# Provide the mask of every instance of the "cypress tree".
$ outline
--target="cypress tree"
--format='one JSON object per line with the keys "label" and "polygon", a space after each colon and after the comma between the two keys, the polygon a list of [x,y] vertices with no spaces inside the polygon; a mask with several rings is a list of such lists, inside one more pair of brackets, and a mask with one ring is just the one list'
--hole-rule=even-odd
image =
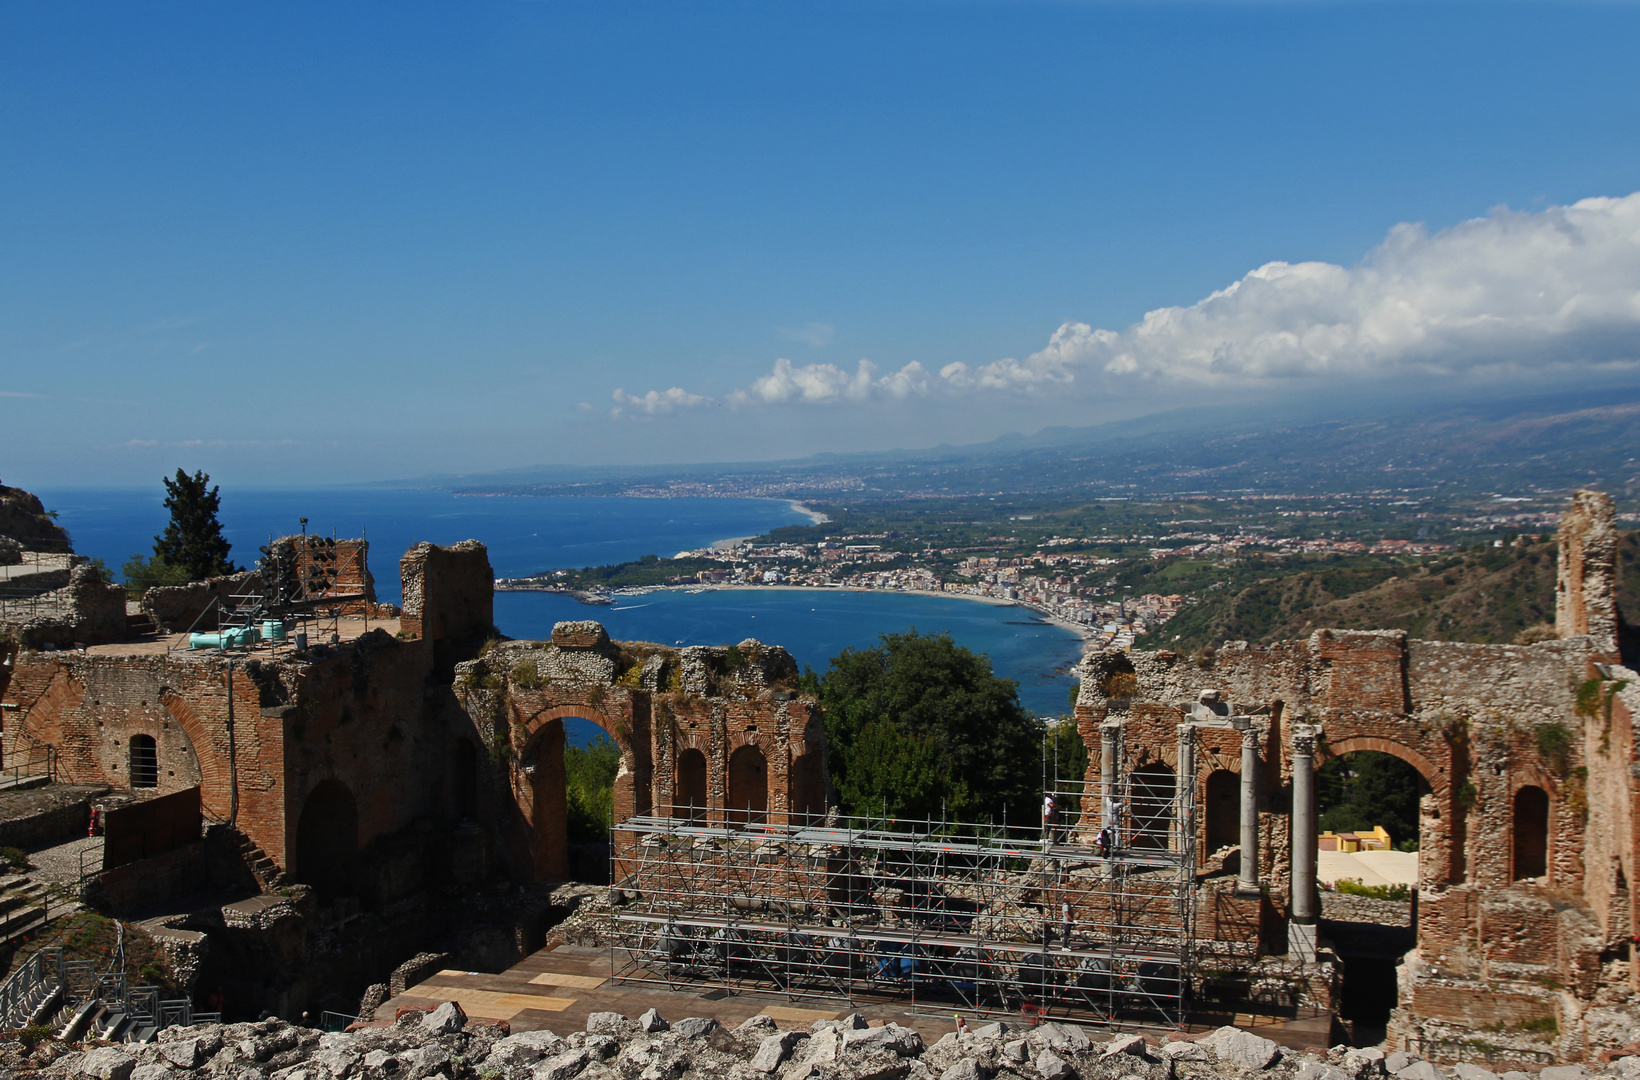
{"label": "cypress tree", "polygon": [[163,505],[171,512],[170,520],[161,536],[155,537],[155,559],[165,565],[185,569],[191,581],[235,572],[237,568],[228,558],[230,546],[223,536],[217,516],[220,500],[218,487],[208,487],[211,478],[199,470],[191,477],[179,468],[174,479],[163,480],[168,495]]}

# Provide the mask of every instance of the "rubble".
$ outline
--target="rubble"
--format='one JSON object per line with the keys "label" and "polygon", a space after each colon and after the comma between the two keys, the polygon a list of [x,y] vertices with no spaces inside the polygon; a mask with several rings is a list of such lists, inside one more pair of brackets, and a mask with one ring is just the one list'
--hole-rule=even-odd
{"label": "rubble", "polygon": [[[1391,1076],[1429,1080],[1500,1080],[1493,1072],[1471,1063],[1442,1068],[1413,1054],[1336,1047],[1324,1055],[1298,1053],[1248,1031],[1226,1026],[1196,1040],[1154,1041],[1133,1033],[1097,1040],[1079,1028],[1051,1023],[1021,1030],[994,1023],[973,1032],[951,1032],[927,1048],[918,1032],[893,1023],[872,1026],[856,1014],[840,1021],[819,1021],[809,1030],[781,1029],[771,1017],[757,1016],[728,1032],[714,1019],[691,1017],[668,1022],[652,1009],[638,1021],[610,1012],[592,1014],[585,1031],[508,1033],[505,1024],[470,1020],[456,1002],[446,1002],[429,1012],[407,1011],[389,1025],[358,1025],[346,1032],[319,1032],[279,1021],[167,1028],[156,1043],[69,1047],[48,1039],[29,1052],[18,1042],[0,1044],[0,1078],[37,1077],[41,1080],[612,1080],[1218,1080],[1375,1080]],[[1619,1057],[1595,1073],[1577,1065],[1549,1066],[1540,1075],[1548,1080],[1585,1080],[1607,1076],[1629,1080],[1640,1068],[1640,1057]]]}

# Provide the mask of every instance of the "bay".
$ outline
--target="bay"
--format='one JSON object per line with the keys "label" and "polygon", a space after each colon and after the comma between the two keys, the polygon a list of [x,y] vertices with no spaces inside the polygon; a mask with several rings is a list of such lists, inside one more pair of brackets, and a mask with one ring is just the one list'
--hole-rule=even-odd
{"label": "bay", "polygon": [[[369,538],[378,597],[389,603],[401,598],[396,562],[404,551],[422,539],[443,545],[470,538],[485,542],[497,577],[517,577],[557,568],[605,564],[704,546],[721,538],[752,535],[810,519],[784,500],[723,498],[459,497],[441,490],[357,488],[223,490],[220,517],[236,563],[251,564],[267,539],[300,531],[298,519],[307,516],[309,532]],[[498,593],[495,608],[496,626],[511,638],[546,638],[557,621],[591,618],[606,624],[612,636],[677,645],[730,643],[752,638],[787,648],[800,663],[821,670],[844,648],[870,648],[884,632],[949,632],[958,643],[989,656],[997,673],[1017,681],[1023,705],[1044,716],[1066,711],[1070,667],[1081,654],[1081,640],[1075,633],[1042,620],[1027,608],[936,596],[836,590],[749,589],[745,590],[659,591],[619,598],[613,606],[588,606],[556,593]],[[115,571],[133,553],[149,554],[168,517],[160,490],[49,489],[36,492],[70,532],[78,554],[103,558]]]}

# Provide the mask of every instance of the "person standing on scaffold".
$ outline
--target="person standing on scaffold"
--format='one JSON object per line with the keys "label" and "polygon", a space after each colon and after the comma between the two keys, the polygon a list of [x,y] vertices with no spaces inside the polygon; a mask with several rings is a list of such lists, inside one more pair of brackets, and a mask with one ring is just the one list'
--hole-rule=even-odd
{"label": "person standing on scaffold", "polygon": [[1054,832],[1057,809],[1056,802],[1052,793],[1047,791],[1044,796],[1042,811],[1042,832],[1041,837],[1044,843],[1052,843],[1054,839]]}

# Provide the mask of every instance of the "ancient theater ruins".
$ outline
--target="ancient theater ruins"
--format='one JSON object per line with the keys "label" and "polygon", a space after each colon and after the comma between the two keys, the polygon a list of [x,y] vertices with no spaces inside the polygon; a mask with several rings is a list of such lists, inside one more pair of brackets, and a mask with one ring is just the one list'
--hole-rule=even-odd
{"label": "ancient theater ruins", "polygon": [[[110,791],[109,838],[91,880],[110,908],[152,906],[203,881],[236,881],[256,894],[165,925],[200,956],[197,989],[221,988],[233,1010],[292,1012],[398,965],[397,1005],[421,1002],[415,978],[438,975],[437,994],[455,993],[464,967],[496,971],[526,960],[565,913],[559,881],[597,876],[607,908],[573,916],[586,954],[568,975],[537,954],[508,995],[475,988],[463,1004],[516,1024],[552,1022],[519,1002],[532,979],[569,978],[615,1008],[618,993],[744,994],[975,1015],[1059,1019],[1167,1034],[1236,1019],[1300,1047],[1379,1038],[1440,1061],[1475,1057],[1520,1065],[1589,1057],[1623,1043],[1640,1022],[1633,904],[1640,780],[1634,733],[1640,679],[1626,663],[1613,505],[1604,494],[1577,492],[1560,527],[1555,635],[1527,646],[1418,641],[1399,631],[1333,631],[1262,647],[1233,642],[1204,653],[1093,651],[1082,660],[1075,720],[1090,757],[1085,775],[1057,782],[1052,821],[898,820],[838,813],[820,709],[786,650],[756,641],[690,649],[612,640],[596,621],[560,622],[547,641],[505,641],[493,631],[493,574],[482,544],[418,545],[400,559],[403,611],[375,603],[363,541],[275,543],[256,580],[203,583],[150,604],[159,637],[71,649],[12,646],[2,671],[6,757],[47,751],[63,781]],[[1329,763],[1366,751],[1390,755],[1415,771],[1420,786],[1416,885],[1410,901],[1378,909],[1321,888],[1317,783]],[[596,723],[618,747],[610,848],[589,864],[566,831],[565,724],[572,717]],[[188,649],[178,630],[212,604],[262,615],[269,632]],[[1352,1019],[1351,1001],[1370,991],[1387,996],[1380,1026]]]}

